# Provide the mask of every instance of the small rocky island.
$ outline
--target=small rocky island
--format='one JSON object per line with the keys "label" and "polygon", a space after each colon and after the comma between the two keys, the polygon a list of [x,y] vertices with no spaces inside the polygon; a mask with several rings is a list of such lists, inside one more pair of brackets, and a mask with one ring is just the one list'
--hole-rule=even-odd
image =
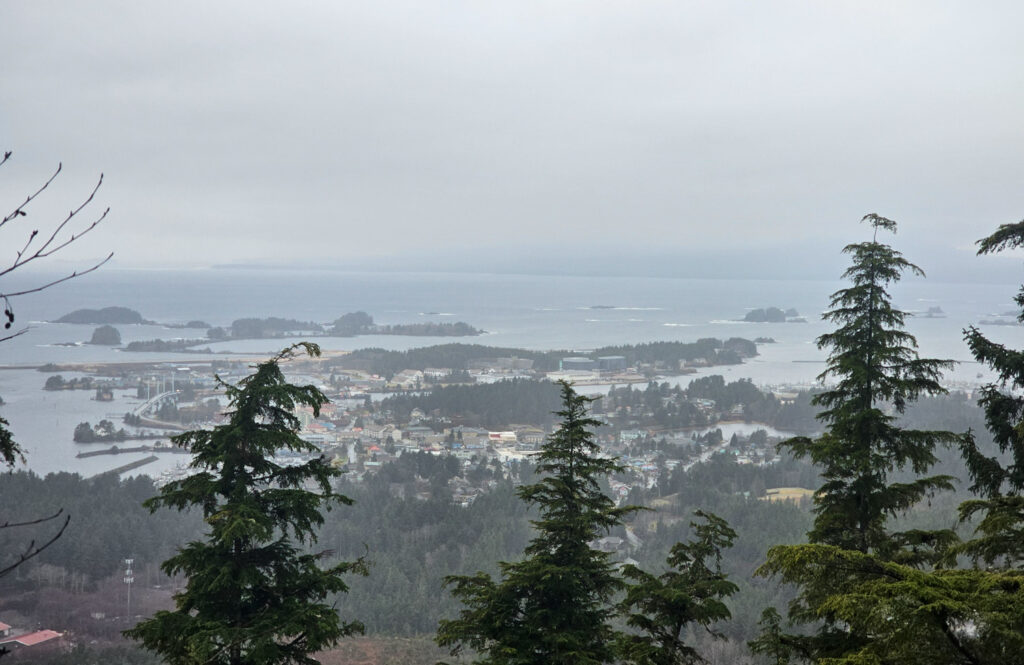
{"label": "small rocky island", "polygon": [[806,319],[800,316],[797,310],[793,308],[784,310],[777,307],[768,307],[766,308],[759,308],[748,311],[742,320],[745,322],[794,323],[806,323]]}
{"label": "small rocky island", "polygon": [[365,312],[359,311],[345,314],[335,320],[329,331],[332,336],[341,336],[345,337],[370,334],[385,335],[430,336],[476,336],[484,333],[464,322],[443,323],[431,322],[422,322],[406,324],[379,325],[374,322],[373,317]]}
{"label": "small rocky island", "polygon": [[88,344],[94,345],[117,346],[121,344],[121,336],[119,331],[111,325],[104,325],[95,329]]}

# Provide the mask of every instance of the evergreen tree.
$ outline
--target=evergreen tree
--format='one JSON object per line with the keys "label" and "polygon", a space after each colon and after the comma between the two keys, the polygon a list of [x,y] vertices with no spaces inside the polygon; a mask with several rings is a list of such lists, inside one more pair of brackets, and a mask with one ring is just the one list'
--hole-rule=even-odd
{"label": "evergreen tree", "polygon": [[271,458],[278,449],[309,453],[318,449],[298,437],[299,423],[293,412],[299,404],[311,407],[316,415],[327,399],[316,387],[288,384],[278,363],[293,356],[299,347],[312,356],[320,355],[317,345],[301,343],[262,363],[237,385],[223,384],[232,408],[229,422],[210,430],[194,430],[173,438],[176,444],[192,450],[194,474],[165,486],[159,495],[144,503],[152,512],[163,506],[181,510],[200,507],[209,529],[205,540],[189,543],[161,566],[168,575],[184,574],[187,578],[186,589],[175,596],[176,610],[160,612],[125,633],[173,664],[211,663],[229,665],[316,663],[307,654],[333,646],[341,637],[363,630],[358,622],[343,622],[326,596],[348,589],[342,578],[348,572],[363,572],[362,562],[341,562],[322,569],[319,564],[331,553],[302,553],[300,546],[316,542],[315,530],[323,523],[322,510],[351,500],[333,491],[330,481],[340,473],[320,457],[294,467],[281,467]]}
{"label": "evergreen tree", "polygon": [[[1004,460],[984,455],[971,436],[966,439],[963,446],[965,460],[973,482],[972,491],[981,495],[982,499],[967,502],[960,508],[965,519],[977,513],[983,516],[978,528],[978,537],[965,545],[965,550],[977,559],[1008,568],[1020,568],[1024,561],[1024,425],[1024,397],[1020,392],[1024,385],[1024,351],[1012,349],[988,339],[973,325],[965,331],[965,338],[975,359],[996,371],[999,380],[982,388],[979,402],[985,413],[986,423]],[[993,234],[979,241],[979,255],[1024,246],[1024,221],[1015,224],[1003,225]],[[1024,285],[1014,301],[1022,308],[1019,320],[1024,321]]]}
{"label": "evergreen tree", "polygon": [[[1024,396],[1020,393],[1024,385],[1024,352],[989,340],[974,326],[965,330],[965,338],[975,359],[996,371],[998,380],[981,388],[979,402],[985,413],[986,423],[1000,454],[990,457],[981,451],[972,436],[965,437],[962,445],[964,457],[973,483],[971,490],[982,498],[966,501],[960,506],[961,518],[967,520],[980,515],[974,537],[958,549],[969,556],[977,563],[985,562],[986,569],[972,571],[969,601],[976,630],[969,648],[986,656],[987,662],[1024,663]],[[1024,221],[1000,226],[995,233],[978,241],[980,255],[1024,246]],[[1024,322],[1024,285],[1014,300],[1022,309],[1017,319]]]}
{"label": "evergreen tree", "polygon": [[758,624],[762,631],[760,637],[748,643],[751,652],[761,655],[772,665],[789,665],[790,659],[790,650],[785,643],[785,635],[782,629],[782,617],[775,608],[766,608],[762,613]]}
{"label": "evergreen tree", "polygon": [[9,422],[0,416],[0,466],[6,466],[12,469],[16,462],[24,460],[23,452],[19,445],[15,442],[13,436],[8,428]]}
{"label": "evergreen tree", "polygon": [[[919,566],[936,563],[956,538],[952,530],[893,532],[886,528],[888,519],[907,510],[928,495],[952,487],[949,476],[920,477],[936,462],[935,447],[958,439],[952,432],[902,429],[895,420],[919,396],[945,393],[938,380],[951,361],[919,358],[914,337],[903,329],[907,314],[893,307],[887,288],[908,271],[921,277],[924,273],[895,250],[877,240],[878,230],[896,231],[895,221],[869,214],[864,219],[875,229],[872,241],[848,245],[843,251],[852,256],[852,264],[843,275],[852,284],[832,295],[831,308],[823,317],[839,327],[816,340],[820,348],[830,348],[827,368],[818,379],[836,381],[834,386],[814,396],[813,404],[824,408],[817,416],[827,427],[818,438],[797,437],[781,443],[798,457],[809,457],[822,471],[824,483],[815,496],[815,523],[808,535],[811,544],[772,547],[760,572],[801,586],[789,617],[797,623],[819,622],[817,634],[787,642],[808,659],[836,658],[836,662],[880,662],[878,630],[895,616],[913,609],[917,639],[926,636],[936,644],[948,645],[949,616],[938,608],[921,609],[927,603],[904,588],[904,595],[874,587],[898,572],[909,579]],[[918,476],[905,482],[891,482],[891,474],[906,470]],[[863,613],[873,611],[871,622]],[[886,600],[886,592],[897,596]]]}
{"label": "evergreen tree", "polygon": [[441,620],[436,640],[456,656],[467,647],[479,654],[478,663],[490,665],[588,665],[613,662],[618,634],[609,623],[616,612],[611,597],[625,586],[606,554],[590,547],[589,542],[620,524],[637,507],[618,507],[600,488],[598,482],[623,468],[614,460],[600,457],[591,429],[601,424],[585,414],[590,399],[577,394],[568,383],[562,382],[561,427],[548,438],[537,458],[540,481],[519,488],[518,497],[538,508],[539,518],[532,522],[537,532],[526,548],[524,560],[514,563],[500,562],[500,578],[496,581],[485,573],[445,578],[452,594],[466,605],[456,620]]}
{"label": "evergreen tree", "polygon": [[622,652],[627,662],[639,665],[685,665],[704,662],[699,653],[683,641],[684,631],[694,625],[702,627],[718,638],[722,636],[709,628],[713,623],[731,618],[731,613],[723,600],[739,589],[721,570],[722,551],[731,546],[736,536],[725,520],[713,514],[697,511],[696,515],[704,521],[690,524],[695,530],[695,538],[687,543],[676,543],[671,549],[667,561],[671,569],[657,577],[630,565],[624,566],[624,577],[633,581],[622,604],[629,626],[640,632],[622,637]]}

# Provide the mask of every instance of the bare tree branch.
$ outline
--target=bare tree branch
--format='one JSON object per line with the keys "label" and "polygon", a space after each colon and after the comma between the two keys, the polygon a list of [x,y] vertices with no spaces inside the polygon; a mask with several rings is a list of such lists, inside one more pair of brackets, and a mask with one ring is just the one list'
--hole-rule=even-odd
{"label": "bare tree branch", "polygon": [[[102,173],[97,183],[86,199],[76,208],[70,211],[66,218],[55,228],[45,242],[32,253],[24,256],[29,247],[38,236],[38,229],[31,231],[23,249],[17,252],[17,257],[11,265],[0,271],[0,277],[34,260],[49,256],[69,245],[95,228],[99,223],[103,221],[109,212],[110,208],[105,209],[99,217],[77,234],[73,234],[63,241],[57,241],[58,236],[64,229],[93,199],[103,181]],[[19,213],[24,214],[19,207],[12,215]],[[4,218],[5,222],[14,217]],[[29,200],[43,190],[41,189]],[[46,183],[52,182],[52,178]]]}
{"label": "bare tree branch", "polygon": [[[51,256],[77,241],[104,221],[110,210],[109,206],[96,218],[77,231],[72,228],[72,224],[85,208],[91,204],[103,183],[102,173],[88,196],[47,234],[41,234],[38,228],[31,230],[10,264],[0,269],[0,278],[34,261]],[[64,276],[37,286],[14,292],[0,292],[0,296],[5,302],[5,317],[4,328],[9,330],[14,320],[14,310],[8,299],[13,297],[36,293],[61,283],[92,272],[110,260],[114,253],[110,253],[106,257],[83,270],[76,270]],[[22,203],[0,221],[0,229],[17,218],[27,216],[26,207],[48,189],[62,171],[62,162],[49,178]],[[1,338],[0,342],[6,341],[25,333],[27,328]],[[10,159],[12,152],[7,150],[0,161],[0,167]]]}
{"label": "bare tree branch", "polygon": [[21,329],[14,333],[5,336],[0,338],[0,342],[4,342],[22,335],[28,332],[32,328],[26,327]]}
{"label": "bare tree branch", "polygon": [[[66,529],[71,519],[71,515],[66,515],[64,520],[59,529],[50,539],[38,546],[35,540],[30,541],[26,548],[15,560],[15,561],[4,568],[0,569],[0,579],[27,561],[37,556],[58,540],[62,535]],[[57,513],[51,516],[41,519],[18,524],[11,524],[10,527],[37,524],[56,518],[64,511],[61,508]],[[6,524],[0,528],[6,528]]]}
{"label": "bare tree branch", "polygon": [[[112,252],[103,259],[86,270],[75,271],[68,275],[37,287],[15,292],[0,294],[0,297],[14,297],[38,292],[60,283],[79,277],[94,271],[107,262],[113,257],[114,253]],[[1,277],[4,272],[0,272]]]}
{"label": "bare tree branch", "polygon": [[[18,217],[22,217],[28,215],[23,211],[26,206],[48,188],[51,183],[55,180],[62,170],[62,163],[59,163],[57,169],[49,179],[35,192],[27,197],[26,200],[7,216],[0,220],[0,227],[12,220]],[[5,153],[5,163],[11,154],[9,151]]]}
{"label": "bare tree branch", "polygon": [[63,507],[52,515],[32,520],[21,522],[5,522],[0,525],[0,529],[9,528],[15,528],[25,526],[37,525],[57,518],[63,513]]}
{"label": "bare tree branch", "polygon": [[[10,264],[0,268],[0,279],[32,262],[49,257],[77,241],[97,227],[109,215],[109,207],[79,230],[76,218],[92,203],[103,182],[102,173],[86,198],[49,231],[40,232],[38,227],[29,231],[23,243],[3,242],[5,246],[20,246]],[[113,252],[84,270],[75,270],[65,276],[48,281],[40,285],[12,292],[3,292],[0,284],[0,295],[4,308],[4,330],[9,330],[15,320],[14,308],[9,298],[36,293],[94,271],[111,259]],[[54,535],[39,545],[34,537],[21,552],[15,556],[12,562],[0,569],[0,578],[38,555],[58,540],[62,536],[70,521],[70,515],[65,515],[63,521]],[[27,215],[26,208],[51,185],[62,171],[61,162],[52,175],[11,212],[0,220],[0,231],[10,223]],[[0,417],[0,460],[5,460],[10,467],[19,457],[24,460],[21,449],[7,428],[7,422]],[[64,512],[63,507],[52,515],[23,522],[5,522],[0,525],[0,529],[37,526],[60,518]],[[0,342],[8,341],[27,332],[30,328],[26,327],[0,338]],[[1,167],[11,158],[12,151],[5,151],[0,159]],[[0,655],[6,652],[0,647]]]}

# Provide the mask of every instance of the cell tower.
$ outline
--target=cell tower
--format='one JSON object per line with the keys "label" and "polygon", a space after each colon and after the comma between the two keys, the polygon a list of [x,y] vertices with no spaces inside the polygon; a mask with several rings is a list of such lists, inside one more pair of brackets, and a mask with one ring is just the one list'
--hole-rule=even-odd
{"label": "cell tower", "polygon": [[124,561],[126,568],[123,580],[127,587],[127,613],[128,621],[131,622],[131,587],[134,582],[134,579],[132,566],[134,562],[134,558],[125,558]]}

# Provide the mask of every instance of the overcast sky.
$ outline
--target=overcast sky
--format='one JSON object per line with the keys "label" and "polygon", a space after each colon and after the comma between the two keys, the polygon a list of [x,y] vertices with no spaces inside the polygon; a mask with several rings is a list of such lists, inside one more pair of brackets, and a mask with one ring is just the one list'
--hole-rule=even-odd
{"label": "overcast sky", "polygon": [[[522,2],[364,2],[61,2],[9,0],[0,4],[0,147],[15,154],[0,172],[0,201],[5,213],[62,160],[66,171],[32,212],[38,224],[81,198],[101,171],[107,176],[98,201],[113,208],[108,221],[64,258],[95,256],[114,249],[119,266],[302,262],[345,265],[411,253],[442,256],[451,261],[524,247],[539,254],[628,251],[630,256],[769,251],[791,265],[821,259],[806,252],[817,241],[828,255],[867,232],[855,222],[874,211],[901,222],[895,244],[967,256],[974,240],[1024,215],[1024,3],[1013,2],[690,2]],[[3,252],[17,244],[10,232],[0,238]]]}

